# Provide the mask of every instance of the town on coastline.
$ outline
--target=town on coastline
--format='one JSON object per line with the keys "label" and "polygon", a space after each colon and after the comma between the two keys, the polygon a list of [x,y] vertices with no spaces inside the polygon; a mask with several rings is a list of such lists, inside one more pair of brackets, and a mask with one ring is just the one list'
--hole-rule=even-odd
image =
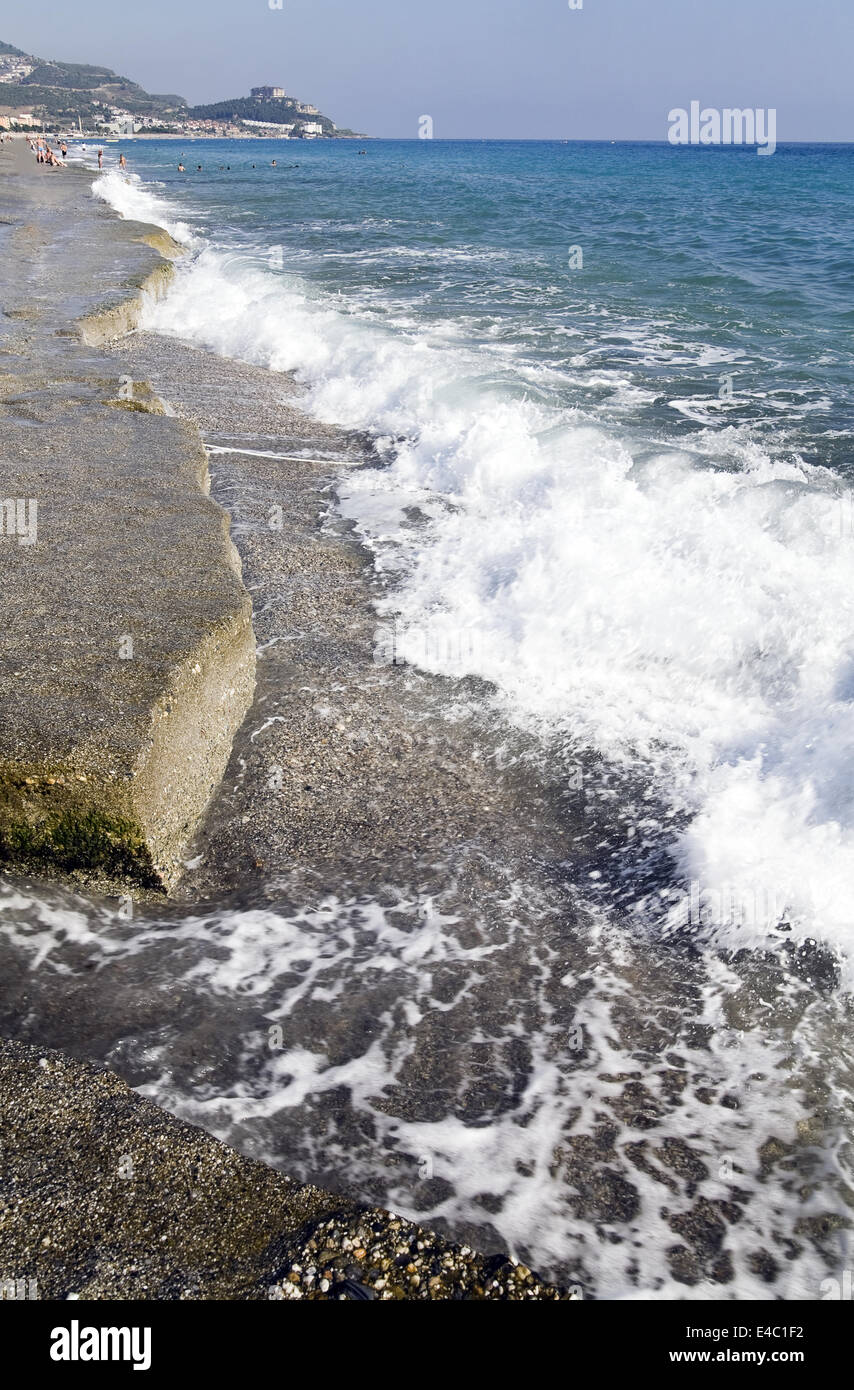
{"label": "town on coastline", "polygon": [[106,68],[41,59],[0,42],[0,129],[10,131],[52,131],[98,139],[137,137],[188,138],[256,138],[305,139],[352,138],[358,133],[338,126],[316,106],[289,95],[283,86],[253,86],[248,97],[237,97],[205,105],[191,106],[181,96],[151,94],[135,83]]}

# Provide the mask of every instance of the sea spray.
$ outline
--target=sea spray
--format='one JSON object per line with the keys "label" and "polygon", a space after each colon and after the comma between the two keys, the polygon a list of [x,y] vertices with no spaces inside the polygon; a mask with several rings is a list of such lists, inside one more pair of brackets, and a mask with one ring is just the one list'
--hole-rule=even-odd
{"label": "sea spray", "polygon": [[[636,835],[668,844],[676,884],[748,884],[760,903],[786,902],[786,927],[795,941],[817,937],[843,955],[852,947],[846,888],[854,881],[854,796],[840,769],[854,737],[850,645],[854,545],[834,520],[851,495],[831,472],[764,438],[749,422],[714,421],[714,410],[738,405],[738,392],[691,407],[699,425],[682,443],[664,439],[656,447],[614,413],[578,410],[573,370],[555,363],[532,370],[521,351],[497,353],[490,336],[453,333],[445,320],[391,324],[364,304],[346,305],[293,270],[270,268],[259,252],[205,248],[179,274],[170,296],[147,311],[146,327],[296,376],[307,386],[306,406],[322,419],[373,432],[383,467],[358,471],[342,485],[342,507],[396,583],[379,604],[380,625],[395,621],[403,631],[477,634],[465,647],[468,670],[495,683],[506,715],[540,731],[545,748],[570,744],[646,780],[657,811]],[[780,914],[770,909],[746,926],[705,918],[704,929],[723,946],[773,942]],[[109,175],[97,186],[123,213],[171,220],[158,199]],[[424,640],[418,660],[429,669],[461,675],[460,646]],[[626,408],[644,409],[644,391],[626,386]],[[711,363],[728,359],[721,347],[703,345],[699,357]],[[404,516],[415,507],[424,520],[414,531]]]}

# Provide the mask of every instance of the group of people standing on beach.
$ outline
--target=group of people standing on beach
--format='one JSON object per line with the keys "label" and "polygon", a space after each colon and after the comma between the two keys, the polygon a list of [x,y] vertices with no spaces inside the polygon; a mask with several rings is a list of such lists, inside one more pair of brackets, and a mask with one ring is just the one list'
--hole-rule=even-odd
{"label": "group of people standing on beach", "polygon": [[[54,167],[66,167],[68,147],[64,139],[60,144],[60,156],[53,150],[45,138],[39,137],[28,137],[28,142],[31,150],[35,155],[37,163],[44,164]],[[99,148],[97,153],[98,169],[102,171],[104,153],[102,148]],[[123,170],[127,168],[126,156],[121,152],[119,159],[119,167]]]}
{"label": "group of people standing on beach", "polygon": [[44,164],[54,167],[66,167],[66,160],[68,149],[64,140],[60,145],[60,155],[55,154],[46,139],[37,138],[29,140],[30,149],[35,153],[37,163]]}

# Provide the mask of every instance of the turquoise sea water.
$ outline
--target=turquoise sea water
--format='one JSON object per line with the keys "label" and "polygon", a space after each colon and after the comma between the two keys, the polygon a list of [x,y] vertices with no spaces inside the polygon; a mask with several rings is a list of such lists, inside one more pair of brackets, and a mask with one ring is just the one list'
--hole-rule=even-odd
{"label": "turquoise sea water", "polygon": [[[345,311],[373,313],[389,325],[435,333],[494,351],[496,375],[509,385],[536,384],[550,405],[598,411],[617,409],[622,419],[680,440],[699,418],[731,426],[750,425],[777,447],[800,450],[811,461],[844,467],[850,460],[854,253],[851,246],[853,146],[784,146],[768,160],[747,149],[696,149],[644,144],[374,142],[361,157],[356,142],[216,142],[196,143],[186,156],[187,175],[178,175],[175,143],[136,142],[129,150],[132,168],[187,210],[189,223],[220,246],[263,254],[280,244],[287,271],[298,273],[312,289],[343,298]],[[724,364],[734,372],[736,398],[726,410],[716,404]],[[570,269],[572,247],[581,247],[583,269]]]}

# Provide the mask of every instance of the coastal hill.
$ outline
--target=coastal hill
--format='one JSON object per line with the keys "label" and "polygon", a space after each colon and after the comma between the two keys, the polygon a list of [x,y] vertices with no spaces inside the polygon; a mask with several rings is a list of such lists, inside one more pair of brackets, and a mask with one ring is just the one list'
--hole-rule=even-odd
{"label": "coastal hill", "polygon": [[181,96],[148,94],[141,86],[107,68],[42,59],[0,41],[0,108],[7,113],[26,111],[54,122],[77,123],[78,116],[90,124],[107,115],[111,106],[121,108],[134,115],[177,117],[187,112],[187,102]]}
{"label": "coastal hill", "polygon": [[189,136],[206,134],[320,137],[350,136],[354,132],[337,129],[331,119],[276,87],[255,87],[251,95],[193,108],[178,94],[151,94],[135,82],[105,67],[43,59],[0,41],[0,123],[34,124],[85,128],[88,132],[108,134],[157,133]]}
{"label": "coastal hill", "polygon": [[[346,133],[337,130],[333,122],[314,107],[307,106],[291,96],[269,97],[253,95],[247,98],[233,98],[221,102],[190,108],[188,115],[190,119],[239,124],[245,122],[272,127],[307,125],[313,128],[320,127],[324,136],[332,136]],[[276,133],[269,128],[266,133]],[[257,91],[278,89],[255,89]]]}

